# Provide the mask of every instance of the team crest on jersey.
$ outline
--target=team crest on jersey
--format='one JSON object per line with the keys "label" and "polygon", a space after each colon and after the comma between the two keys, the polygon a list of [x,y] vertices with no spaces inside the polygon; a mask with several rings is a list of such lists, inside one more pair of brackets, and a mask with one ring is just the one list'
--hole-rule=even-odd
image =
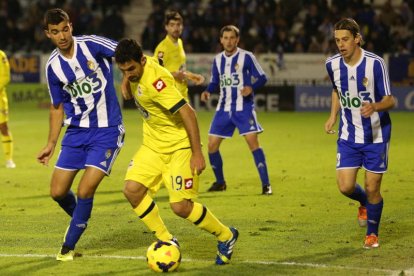
{"label": "team crest on jersey", "polygon": [[105,154],[106,159],[109,159],[110,158],[112,154],[112,150],[110,149],[108,149]]}
{"label": "team crest on jersey", "polygon": [[163,59],[164,53],[163,51],[159,51],[157,56],[158,56],[159,59]]}
{"label": "team crest on jersey", "polygon": [[189,178],[191,179],[186,179],[184,180],[185,184],[185,189],[192,189],[193,185],[193,178]]}
{"label": "team crest on jersey", "polygon": [[167,86],[164,81],[160,78],[153,83],[152,84],[155,89],[159,92],[160,92]]}
{"label": "team crest on jersey", "polygon": [[368,78],[366,77],[364,77],[362,81],[363,86],[366,87],[368,86]]}
{"label": "team crest on jersey", "polygon": [[94,71],[95,69],[95,64],[91,61],[87,61],[87,66],[90,70]]}
{"label": "team crest on jersey", "polygon": [[237,71],[239,67],[240,66],[236,63],[234,67],[235,70]]}

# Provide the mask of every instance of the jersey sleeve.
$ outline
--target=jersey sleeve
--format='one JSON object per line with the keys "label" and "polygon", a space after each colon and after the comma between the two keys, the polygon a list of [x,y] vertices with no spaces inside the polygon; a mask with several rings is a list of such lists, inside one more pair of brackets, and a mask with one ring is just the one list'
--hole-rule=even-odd
{"label": "jersey sleeve", "polygon": [[0,51],[0,91],[5,88],[5,87],[10,81],[10,66],[6,55],[4,52]]}
{"label": "jersey sleeve", "polygon": [[172,75],[159,75],[150,85],[150,87],[153,95],[153,99],[163,107],[168,110],[173,114],[177,112],[182,106],[186,104],[186,101],[178,90],[175,85],[175,81]]}
{"label": "jersey sleeve", "polygon": [[[250,53],[246,55],[246,68],[243,70],[248,70],[243,72],[243,79],[244,83],[248,85],[250,84],[252,86],[253,90],[255,90],[261,87],[267,82],[267,78],[264,71],[253,54]],[[253,82],[252,80],[252,76],[254,80]]]}
{"label": "jersey sleeve", "polygon": [[55,106],[56,106],[63,102],[63,89],[62,85],[53,70],[51,66],[47,66],[46,69],[46,77],[49,93],[51,99],[51,103]]}
{"label": "jersey sleeve", "polygon": [[214,93],[219,85],[220,80],[220,76],[219,71],[217,66],[216,57],[213,62],[211,73],[210,83],[208,85],[206,89],[209,93]]}
{"label": "jersey sleeve", "polygon": [[374,68],[375,88],[375,92],[377,93],[381,96],[387,96],[391,95],[390,85],[389,80],[389,76],[388,71],[383,59],[379,59],[374,62]]}
{"label": "jersey sleeve", "polygon": [[105,37],[94,35],[90,35],[87,40],[86,43],[90,45],[90,49],[92,49],[95,53],[96,54],[101,55],[104,57],[110,58],[114,56],[115,50],[118,43],[115,41]]}
{"label": "jersey sleeve", "polygon": [[162,42],[160,42],[157,46],[154,52],[153,58],[156,59],[161,66],[164,66],[164,59],[165,47],[164,47]]}
{"label": "jersey sleeve", "polygon": [[325,64],[328,75],[332,84],[332,88],[336,90],[337,90],[337,88],[334,81],[332,66],[332,63],[327,61]]}

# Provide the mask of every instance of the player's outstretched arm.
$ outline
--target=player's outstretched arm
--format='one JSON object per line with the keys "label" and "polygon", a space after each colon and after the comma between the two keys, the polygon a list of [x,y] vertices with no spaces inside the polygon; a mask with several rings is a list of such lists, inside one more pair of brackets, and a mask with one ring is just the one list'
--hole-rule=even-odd
{"label": "player's outstretched arm", "polygon": [[59,104],[56,108],[52,103],[49,112],[49,133],[47,145],[40,151],[37,157],[38,162],[46,166],[48,165],[49,161],[53,155],[56,144],[58,140],[63,122],[64,115],[63,104]]}
{"label": "player's outstretched arm", "polygon": [[199,74],[193,73],[189,71],[185,71],[184,73],[187,79],[191,81],[196,85],[200,85],[204,83],[205,79],[204,76],[203,76]]}

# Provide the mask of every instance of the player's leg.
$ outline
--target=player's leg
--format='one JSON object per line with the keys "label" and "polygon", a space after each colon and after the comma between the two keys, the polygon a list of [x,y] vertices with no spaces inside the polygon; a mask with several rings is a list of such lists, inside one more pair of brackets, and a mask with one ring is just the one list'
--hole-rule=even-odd
{"label": "player's leg", "polygon": [[97,188],[102,180],[106,176],[106,172],[94,167],[88,166],[82,176],[78,186],[77,197],[77,203],[75,208],[73,214],[71,221],[65,235],[64,240],[61,251],[57,258],[62,260],[66,260],[66,254],[69,252],[74,250],[77,243],[87,227],[89,218],[90,218],[92,210],[94,197]]}
{"label": "player's leg", "polygon": [[382,177],[382,173],[374,173],[367,170],[365,177],[365,187],[367,194],[367,202],[366,206],[367,212],[367,228],[366,237],[364,245],[365,248],[374,248],[379,246],[378,237],[379,226],[382,214],[383,206],[383,199],[380,192],[380,189]]}
{"label": "player's leg", "polygon": [[78,185],[77,198],[77,202],[69,227],[66,232],[64,242],[60,252],[57,256],[57,260],[66,261],[73,260],[74,249],[78,241],[87,227],[92,210],[95,192],[101,182],[106,175],[109,175],[113,164],[117,157],[120,150],[123,145],[124,131],[122,125],[113,127],[88,129],[68,129],[62,142],[62,145],[70,144],[73,146],[62,146],[62,148],[56,167],[68,170],[76,170],[85,169]]}
{"label": "player's leg", "polygon": [[358,222],[361,227],[366,226],[367,217],[366,212],[366,203],[367,199],[365,190],[356,182],[357,173],[363,162],[363,155],[360,148],[364,145],[349,142],[342,140],[338,140],[337,145],[337,163],[336,167],[337,171],[337,181],[338,187],[341,193],[346,196],[354,200],[358,201],[360,205],[358,209]]}
{"label": "player's leg", "polygon": [[223,161],[219,149],[222,142],[224,138],[230,138],[234,134],[235,126],[232,122],[229,113],[230,112],[218,111],[215,114],[210,127],[208,141],[208,152],[210,164],[212,168],[215,175],[216,180],[208,190],[209,191],[222,191],[226,190],[226,184],[223,171]]}
{"label": "player's leg", "polygon": [[50,195],[54,201],[56,201],[63,210],[71,217],[73,216],[73,212],[76,206],[76,198],[74,194],[70,189],[72,184],[75,177],[79,170],[66,170],[55,168],[53,172],[51,181],[50,186]]}
{"label": "player's leg", "polygon": [[16,166],[14,162],[13,161],[13,138],[8,126],[7,121],[8,123],[8,102],[6,93],[0,93],[0,130],[2,146],[5,157],[6,163],[6,168],[15,168]]}
{"label": "player's leg", "polygon": [[383,199],[380,190],[383,174],[383,173],[387,171],[388,163],[388,157],[389,143],[377,143],[364,146],[364,157],[363,166],[366,170],[365,177],[365,188],[367,195],[367,205],[366,203],[368,222],[366,236],[364,244],[364,248],[374,248],[379,246],[378,235],[379,228],[383,207]]}
{"label": "player's leg", "polygon": [[245,109],[245,110],[233,113],[231,118],[236,127],[238,128],[240,135],[244,136],[246,141],[253,156],[255,164],[259,174],[261,181],[262,190],[262,194],[267,195],[272,195],[272,190],[269,179],[267,166],[264,151],[260,147],[258,139],[258,134],[264,131],[258,120],[254,109]]}
{"label": "player's leg", "polygon": [[257,169],[261,180],[262,188],[262,194],[266,195],[270,195],[272,194],[272,190],[269,179],[267,166],[265,156],[263,149],[259,146],[258,135],[257,133],[251,133],[244,135],[246,141],[249,147],[249,148],[253,155],[255,163]]}
{"label": "player's leg", "polygon": [[169,191],[170,199],[170,205],[174,213],[179,216],[188,220],[198,227],[216,236],[218,240],[218,244],[219,252],[216,261],[217,264],[223,264],[228,263],[231,257],[233,248],[238,236],[238,231],[234,228],[225,226],[217,218],[207,207],[197,202],[193,202],[193,199],[197,198],[198,194],[199,180],[197,175],[193,175],[190,168],[191,149],[176,151],[173,155],[169,165],[170,173],[163,175],[164,181],[167,185],[166,186]]}
{"label": "player's leg", "polygon": [[223,167],[223,163],[219,148],[223,139],[223,138],[216,136],[209,135],[208,140],[208,151],[209,161],[214,173],[216,180],[209,189],[208,191],[221,191],[226,190],[226,183],[224,179]]}
{"label": "player's leg", "polygon": [[160,240],[167,241],[173,238],[172,234],[169,232],[160,216],[158,207],[150,195],[149,190],[153,193],[158,190],[161,179],[161,175],[164,165],[161,155],[144,146],[140,148],[131,161],[126,174],[125,179],[124,195],[130,203],[134,211],[155,236]]}

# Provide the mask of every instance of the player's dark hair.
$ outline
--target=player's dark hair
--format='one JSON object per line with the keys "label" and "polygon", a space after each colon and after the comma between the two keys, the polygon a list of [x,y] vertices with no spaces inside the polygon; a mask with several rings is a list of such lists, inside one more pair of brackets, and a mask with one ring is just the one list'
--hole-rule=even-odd
{"label": "player's dark hair", "polygon": [[139,62],[141,61],[143,54],[142,48],[139,43],[135,40],[133,39],[125,38],[120,40],[115,50],[115,59],[116,63],[122,64],[132,60]]}
{"label": "player's dark hair", "polygon": [[44,16],[44,29],[47,30],[49,24],[53,25],[57,25],[63,21],[70,21],[68,14],[63,10],[58,8],[55,8],[47,10]]}
{"label": "player's dark hair", "polygon": [[168,23],[172,20],[180,21],[181,23],[183,22],[183,18],[178,11],[172,10],[168,10],[170,11],[166,11],[164,18],[164,26],[170,24]]}
{"label": "player's dark hair", "polygon": [[355,37],[360,36],[360,41],[361,39],[360,45],[364,45],[364,41],[361,34],[360,33],[360,28],[358,24],[354,19],[350,18],[344,18],[340,20],[334,25],[334,30],[347,30]]}
{"label": "player's dark hair", "polygon": [[233,31],[235,33],[236,37],[239,37],[240,32],[238,28],[236,26],[232,25],[227,25],[223,27],[220,31],[220,37],[222,37],[224,33],[224,32]]}

